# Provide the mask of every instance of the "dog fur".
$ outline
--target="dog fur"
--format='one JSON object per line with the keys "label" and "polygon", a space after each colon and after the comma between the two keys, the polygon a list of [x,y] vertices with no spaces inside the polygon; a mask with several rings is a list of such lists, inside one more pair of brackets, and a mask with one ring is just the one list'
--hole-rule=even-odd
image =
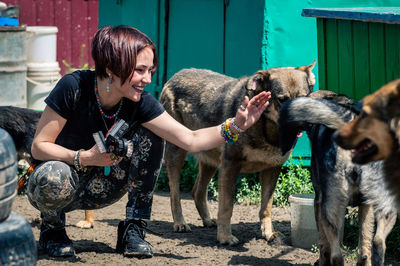
{"label": "dog fur", "polygon": [[374,93],[366,96],[362,101],[363,104],[362,113],[349,123],[340,129],[335,136],[335,141],[341,146],[346,149],[353,149],[354,151],[352,158],[355,163],[364,164],[373,161],[384,160],[385,179],[388,187],[396,197],[396,204],[399,209],[400,205],[400,150],[399,146],[400,142],[400,78],[384,85]]}
{"label": "dog fur", "polygon": [[[0,106],[0,128],[4,129],[9,133],[13,140],[16,147],[17,155],[19,160],[24,160],[30,165],[35,163],[33,158],[31,155],[31,145],[34,137],[38,122],[41,116],[41,112],[33,110],[28,108],[24,108],[12,106]],[[85,220],[78,222],[77,226],[81,228],[92,228],[94,224],[94,210],[85,210]]]}
{"label": "dog fur", "polygon": [[[197,209],[205,227],[218,226],[217,238],[220,243],[232,245],[236,244],[240,241],[232,234],[230,221],[232,215],[235,186],[235,182],[240,172],[245,173],[252,173],[259,172],[262,189],[261,207],[259,214],[262,236],[269,241],[275,238],[276,234],[273,230],[271,212],[274,190],[282,165],[289,158],[290,150],[282,156],[280,152],[277,121],[279,108],[286,100],[300,96],[304,96],[311,92],[315,81],[312,71],[315,64],[315,60],[312,64],[300,67],[279,67],[266,70],[261,70],[252,75],[237,79],[208,70],[194,69],[184,69],[175,74],[165,85],[160,97],[160,101],[168,113],[178,121],[192,130],[221,124],[227,118],[234,117],[246,94],[250,98],[263,91],[271,91],[270,104],[255,124],[239,137],[238,141],[231,145],[226,144],[209,151],[201,152],[194,154],[199,164],[199,173],[192,191],[192,195]],[[180,202],[179,187],[180,174],[187,152],[170,143],[167,143],[164,158],[169,177],[171,206],[174,223],[174,230],[178,232],[186,232],[191,230],[189,226],[184,219]],[[219,202],[217,222],[211,218],[207,203],[207,187],[217,168],[219,168],[218,187]]]}
{"label": "dog fur", "polygon": [[[311,161],[311,178],[315,193],[315,199],[314,203],[316,220],[320,238],[320,252],[319,265],[343,265],[344,263],[340,248],[339,233],[343,225],[347,205],[358,206],[360,227],[357,265],[383,265],[386,246],[384,241],[396,222],[397,211],[392,204],[394,199],[383,184],[383,164],[379,162],[363,165],[354,164],[351,159],[351,152],[338,147],[332,140],[332,136],[338,128],[342,127],[345,123],[353,120],[359,112],[359,104],[355,104],[352,100],[343,95],[338,95],[333,92],[320,90],[312,93],[307,97],[302,97],[287,102],[281,107],[279,121],[282,153],[285,153],[292,148],[296,141],[296,135],[301,131],[306,130],[310,141],[312,154]],[[377,221],[377,231],[372,242],[374,224],[374,213]]]}

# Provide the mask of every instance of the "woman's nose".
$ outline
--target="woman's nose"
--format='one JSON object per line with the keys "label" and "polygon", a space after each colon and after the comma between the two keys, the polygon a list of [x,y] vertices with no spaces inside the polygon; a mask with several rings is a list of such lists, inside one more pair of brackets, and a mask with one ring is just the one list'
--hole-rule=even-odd
{"label": "woman's nose", "polygon": [[147,84],[150,84],[151,83],[152,73],[150,71],[146,71],[146,72],[143,76],[143,77],[142,81]]}

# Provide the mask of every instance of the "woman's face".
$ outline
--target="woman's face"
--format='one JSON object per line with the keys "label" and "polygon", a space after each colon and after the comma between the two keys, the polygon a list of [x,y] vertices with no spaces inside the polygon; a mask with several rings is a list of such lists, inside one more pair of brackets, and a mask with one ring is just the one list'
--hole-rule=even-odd
{"label": "woman's face", "polygon": [[[126,81],[120,88],[119,85],[116,89],[121,95],[121,97],[124,97],[136,102],[140,101],[142,92],[143,92],[145,86],[151,83],[152,72],[153,68],[153,61],[154,55],[152,50],[150,47],[146,47],[138,53],[136,60],[136,67],[133,75],[131,79]],[[120,78],[115,77],[115,84],[120,84]]]}

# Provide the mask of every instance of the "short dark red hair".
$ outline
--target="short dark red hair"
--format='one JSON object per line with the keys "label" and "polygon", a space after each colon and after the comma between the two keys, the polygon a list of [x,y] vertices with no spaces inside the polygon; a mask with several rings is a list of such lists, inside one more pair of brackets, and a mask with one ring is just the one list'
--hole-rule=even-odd
{"label": "short dark red hair", "polygon": [[139,52],[148,46],[152,49],[154,56],[152,73],[154,73],[158,65],[158,58],[155,45],[148,36],[137,29],[129,26],[119,25],[121,26],[104,26],[97,31],[92,41],[92,57],[95,63],[95,67],[96,75],[102,78],[108,78],[106,70],[107,68],[121,79],[121,86],[126,80],[131,78],[136,67],[136,59]]}

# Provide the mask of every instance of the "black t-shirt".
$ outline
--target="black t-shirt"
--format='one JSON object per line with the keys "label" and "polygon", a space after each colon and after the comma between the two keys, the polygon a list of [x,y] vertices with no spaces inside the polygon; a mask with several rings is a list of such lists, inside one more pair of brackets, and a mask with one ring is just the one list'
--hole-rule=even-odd
{"label": "black t-shirt", "polygon": [[[107,132],[105,122],[109,130],[113,124],[115,119],[103,119],[99,110],[94,90],[95,71],[86,70],[85,71],[76,71],[63,77],[57,84],[45,100],[45,103],[50,107],[58,114],[68,120],[56,140],[56,143],[62,146],[73,150],[84,149],[90,149],[95,143],[92,134],[101,130],[105,136]],[[134,102],[123,97],[123,104],[117,119],[123,119],[130,124],[137,123],[141,124],[150,121],[163,113],[164,109],[158,101],[148,92],[144,91],[139,102]],[[104,111],[108,115],[114,114],[120,105],[116,105],[112,110]]]}

